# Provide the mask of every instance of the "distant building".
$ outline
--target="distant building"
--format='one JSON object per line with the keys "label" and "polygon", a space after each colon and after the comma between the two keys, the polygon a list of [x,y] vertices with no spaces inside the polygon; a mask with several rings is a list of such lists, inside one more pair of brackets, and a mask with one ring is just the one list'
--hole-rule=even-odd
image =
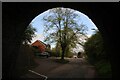
{"label": "distant building", "polygon": [[40,40],[36,40],[33,44],[32,42],[32,46],[37,47],[38,47],[38,48],[41,53],[46,51],[47,45],[41,41]]}
{"label": "distant building", "polygon": [[82,52],[78,52],[77,58],[78,56],[78,58],[82,58],[83,57],[83,53]]}

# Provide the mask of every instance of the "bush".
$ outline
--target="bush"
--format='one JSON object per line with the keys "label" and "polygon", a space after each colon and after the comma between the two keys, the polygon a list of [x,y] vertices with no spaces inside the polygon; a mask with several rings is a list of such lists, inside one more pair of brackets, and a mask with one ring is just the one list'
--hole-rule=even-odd
{"label": "bush", "polygon": [[85,52],[87,56],[87,59],[89,62],[90,63],[94,65],[95,65],[96,69],[97,69],[98,73],[100,76],[101,77],[106,77],[104,76],[109,77],[111,77],[111,72],[112,74],[110,64],[108,60],[106,51],[105,50],[104,43],[102,39],[102,37],[98,31],[97,33],[91,36],[87,41],[84,46]]}
{"label": "bush", "polygon": [[109,62],[104,61],[100,61],[95,64],[96,68],[96,69],[98,72],[99,77],[106,77],[110,78],[112,75],[111,66]]}

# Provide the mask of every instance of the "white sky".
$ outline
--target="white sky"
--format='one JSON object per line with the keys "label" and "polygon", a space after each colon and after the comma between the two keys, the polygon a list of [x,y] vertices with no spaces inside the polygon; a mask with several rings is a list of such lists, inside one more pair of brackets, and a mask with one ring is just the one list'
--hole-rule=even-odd
{"label": "white sky", "polygon": [[[37,32],[35,33],[37,36],[33,38],[32,42],[37,41],[35,40],[40,40],[44,42],[44,33],[43,32],[44,28],[43,25],[44,27],[44,22],[42,20],[45,15],[49,15],[49,10],[48,10],[44,12],[34,18],[31,22],[31,23],[33,26],[33,27],[37,29]],[[80,21],[88,27],[87,35],[90,36],[92,35],[94,31],[90,29],[94,29],[92,28],[97,29],[96,25],[95,25],[89,17],[82,13],[78,11],[75,12],[80,16],[79,21]],[[56,45],[51,45],[53,47]],[[77,48],[78,48],[78,47],[77,46]]]}

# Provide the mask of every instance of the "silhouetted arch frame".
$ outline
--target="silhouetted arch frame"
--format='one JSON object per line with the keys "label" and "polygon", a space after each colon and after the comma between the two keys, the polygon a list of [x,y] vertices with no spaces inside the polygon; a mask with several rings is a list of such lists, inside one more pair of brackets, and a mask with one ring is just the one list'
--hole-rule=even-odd
{"label": "silhouetted arch frame", "polygon": [[[78,11],[83,13],[89,17],[92,20],[99,30],[100,31],[105,43],[106,48],[108,55],[109,58],[112,65],[113,77],[115,77],[117,76],[117,72],[116,72],[118,68],[117,65],[118,58],[117,57],[118,55],[116,51],[118,50],[114,47],[115,45],[116,47],[117,43],[115,39],[116,37],[112,35],[116,35],[118,33],[114,32],[115,28],[114,24],[116,23],[114,20],[117,14],[117,10],[119,5],[116,3],[79,3],[80,2],[72,3],[37,3],[29,3],[25,2],[27,3],[3,3],[3,18],[2,16],[3,22],[3,59],[3,77],[14,78],[16,71],[12,69],[15,69],[15,67],[17,56],[17,52],[20,46],[21,41],[21,37],[23,33],[31,21],[38,15],[46,10],[58,7],[70,8]],[[113,16],[110,16],[114,14],[114,18]],[[114,53],[114,55],[111,54]],[[20,77],[17,75],[16,75],[16,76]]]}

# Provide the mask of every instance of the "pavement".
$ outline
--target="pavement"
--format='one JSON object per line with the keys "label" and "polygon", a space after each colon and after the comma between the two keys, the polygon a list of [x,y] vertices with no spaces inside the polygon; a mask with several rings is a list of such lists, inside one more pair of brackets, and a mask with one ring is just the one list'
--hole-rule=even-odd
{"label": "pavement", "polygon": [[[80,58],[65,58],[70,61],[68,62],[70,63],[63,64],[55,62],[54,59],[55,59],[57,58],[53,57],[50,58],[39,58],[34,60],[40,65],[35,68],[31,70],[35,72],[38,74],[33,73],[29,71],[26,75],[25,78],[41,78],[41,80],[45,80],[46,79],[44,76],[46,76],[47,76],[47,80],[48,79],[53,78],[55,79],[60,78],[67,78],[65,79],[70,78],[95,78],[96,76],[96,72],[94,68],[95,67],[91,65],[86,62],[85,61],[84,59]],[[39,75],[44,75],[42,78],[42,76]]]}

